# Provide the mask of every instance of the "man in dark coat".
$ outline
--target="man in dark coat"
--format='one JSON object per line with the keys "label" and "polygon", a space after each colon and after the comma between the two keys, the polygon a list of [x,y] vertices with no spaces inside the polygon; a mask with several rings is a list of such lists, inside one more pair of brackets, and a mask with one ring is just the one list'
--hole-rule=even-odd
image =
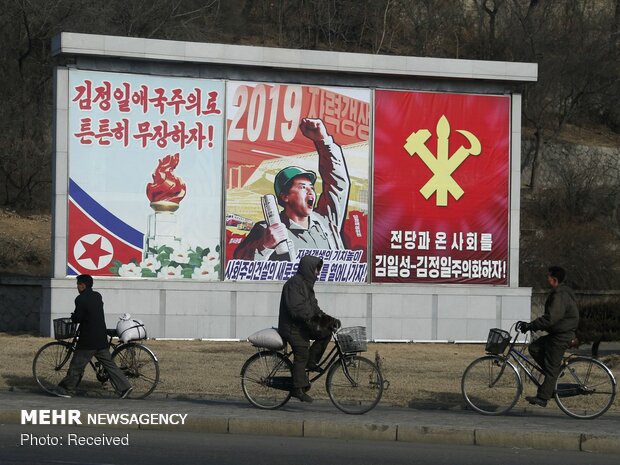
{"label": "man in dark coat", "polygon": [[[313,398],[306,393],[310,385],[305,369],[318,370],[317,366],[330,340],[331,331],[327,331],[325,335],[318,336],[311,333],[309,326],[311,319],[326,316],[319,306],[314,291],[314,286],[323,264],[322,258],[307,255],[301,258],[298,267],[297,274],[290,278],[284,285],[281,296],[279,311],[278,333],[291,345],[294,354],[293,367],[293,386],[292,395],[304,402],[312,402]],[[334,325],[339,326],[339,321],[328,317]],[[311,347],[309,343],[310,339],[315,339]]]}
{"label": "man in dark coat", "polygon": [[72,321],[79,324],[79,336],[76,348],[67,373],[63,380],[59,384],[58,395],[62,397],[71,397],[71,393],[75,391],[82,377],[86,366],[94,355],[106,370],[113,385],[122,398],[126,398],[133,389],[125,376],[112,359],[108,347],[107,330],[104,313],[103,302],[101,294],[93,290],[93,279],[90,275],[84,274],[77,277],[77,287],[79,294],[75,300],[75,309],[71,316]]}
{"label": "man in dark coat", "polygon": [[579,320],[579,314],[574,293],[572,289],[563,283],[565,276],[565,271],[562,267],[553,266],[548,269],[547,281],[552,290],[545,303],[544,314],[530,323],[518,322],[517,329],[524,333],[528,331],[546,331],[548,334],[537,339],[530,344],[528,350],[533,358],[543,370],[545,377],[543,383],[539,388],[536,396],[526,396],[526,400],[531,404],[545,407],[548,400],[552,397],[555,387],[556,380],[559,375],[563,355],[575,335]]}

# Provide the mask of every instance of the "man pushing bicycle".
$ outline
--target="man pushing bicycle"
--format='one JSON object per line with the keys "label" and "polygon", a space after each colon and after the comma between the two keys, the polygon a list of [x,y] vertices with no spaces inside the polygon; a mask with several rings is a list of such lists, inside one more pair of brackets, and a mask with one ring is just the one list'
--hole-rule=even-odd
{"label": "man pushing bicycle", "polygon": [[94,356],[106,370],[114,386],[118,391],[121,398],[126,398],[131,392],[133,388],[124,374],[112,359],[108,347],[107,331],[104,314],[104,307],[101,294],[93,290],[93,277],[87,274],[83,274],[76,277],[76,284],[79,294],[75,300],[75,309],[71,316],[72,322],[80,324],[77,345],[67,373],[55,391],[56,395],[67,398],[71,397],[81,380],[86,366]]}

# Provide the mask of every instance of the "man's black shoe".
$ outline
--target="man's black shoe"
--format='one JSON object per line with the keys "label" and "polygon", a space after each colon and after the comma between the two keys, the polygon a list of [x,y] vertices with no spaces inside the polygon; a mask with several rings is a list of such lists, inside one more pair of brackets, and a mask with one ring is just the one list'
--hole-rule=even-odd
{"label": "man's black shoe", "polygon": [[525,398],[530,404],[535,405],[542,407],[546,407],[547,404],[547,400],[539,398],[540,397],[534,396],[526,396]]}
{"label": "man's black shoe", "polygon": [[324,370],[318,365],[316,364],[308,364],[306,368],[308,371],[313,372],[323,373]]}
{"label": "man's black shoe", "polygon": [[72,394],[67,390],[61,386],[58,386],[54,388],[53,387],[52,391],[56,396],[64,398],[71,398]]}
{"label": "man's black shoe", "polygon": [[313,398],[306,393],[302,388],[296,388],[292,390],[291,391],[291,395],[296,398],[303,402],[307,402],[309,403],[313,402]]}
{"label": "man's black shoe", "polygon": [[120,398],[123,399],[127,398],[133,390],[133,387],[129,387],[129,388],[121,392]]}

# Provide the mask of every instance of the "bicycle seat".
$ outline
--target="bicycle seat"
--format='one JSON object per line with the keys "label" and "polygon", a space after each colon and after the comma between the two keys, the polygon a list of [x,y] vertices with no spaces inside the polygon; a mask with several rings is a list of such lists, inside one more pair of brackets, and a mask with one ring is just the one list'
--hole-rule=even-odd
{"label": "bicycle seat", "polygon": [[118,336],[116,328],[109,328],[106,330],[107,336],[112,337],[116,337]]}

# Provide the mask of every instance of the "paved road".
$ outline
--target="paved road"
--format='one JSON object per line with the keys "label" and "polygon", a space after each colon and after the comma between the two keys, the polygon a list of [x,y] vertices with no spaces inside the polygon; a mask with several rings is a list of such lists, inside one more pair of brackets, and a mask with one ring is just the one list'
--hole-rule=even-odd
{"label": "paved road", "polygon": [[42,426],[0,425],[0,462],[4,465],[43,465],[65,463],[91,465],[131,464],[136,465],[168,465],[172,463],[188,465],[236,465],[240,464],[267,465],[322,465],[341,464],[374,465],[384,464],[395,465],[436,465],[447,464],[470,465],[514,465],[560,463],[564,465],[609,465],[617,463],[619,456],[612,454],[589,454],[570,451],[546,451],[529,449],[503,448],[466,445],[424,444],[406,442],[342,440],[333,439],[223,434],[211,434],[199,432],[186,432],[97,428],[55,427],[54,434],[66,441],[76,441],[81,438],[127,438],[127,444],[114,447],[104,446],[44,446],[32,444],[33,439],[41,436]]}
{"label": "paved road", "polygon": [[[104,399],[84,397],[65,399],[49,396],[42,393],[1,391],[0,396],[0,423],[20,425],[22,411],[62,410],[77,409],[81,423],[80,428],[102,427],[213,433],[383,441],[565,450],[620,454],[620,414],[609,413],[595,420],[574,420],[556,410],[535,408],[512,412],[507,416],[493,417],[483,416],[467,410],[419,410],[381,405],[365,415],[345,415],[328,402],[308,404],[292,401],[280,410],[270,411],[258,410],[244,401],[229,401],[203,397],[167,398],[157,395],[145,400]],[[127,414],[128,424],[123,424],[109,415]],[[175,424],[152,424],[160,418],[174,419]],[[41,426],[44,434],[53,433],[54,425]],[[133,425],[132,418],[142,423]],[[181,423],[178,415],[186,415]]]}

